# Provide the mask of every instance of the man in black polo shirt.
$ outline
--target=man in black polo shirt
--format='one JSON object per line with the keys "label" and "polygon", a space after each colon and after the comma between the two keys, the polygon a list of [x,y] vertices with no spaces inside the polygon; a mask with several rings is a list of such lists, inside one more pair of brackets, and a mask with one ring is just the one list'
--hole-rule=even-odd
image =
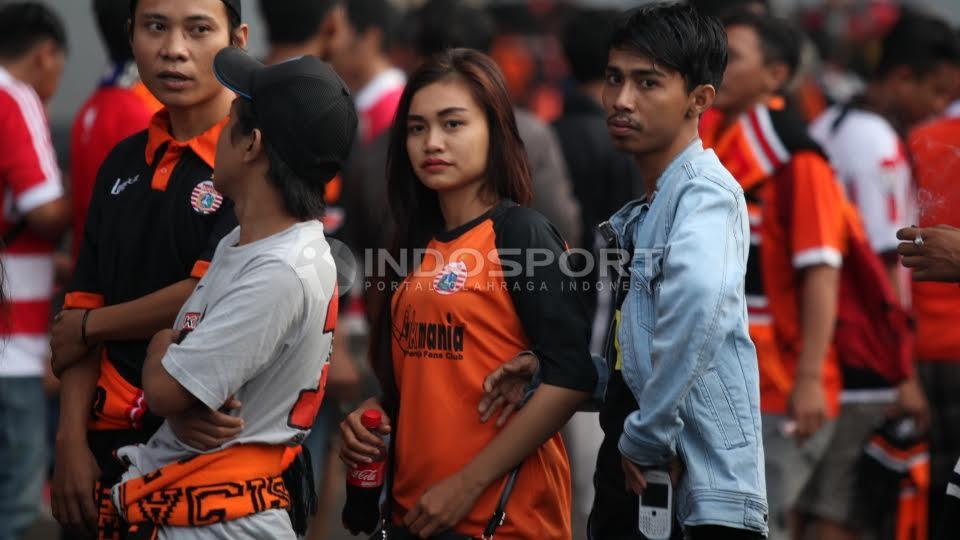
{"label": "man in black polo shirt", "polygon": [[77,266],[64,306],[53,328],[54,372],[62,373],[61,416],[57,439],[53,497],[54,516],[68,529],[97,534],[98,538],[122,538],[108,491],[123,470],[112,452],[122,446],[146,442],[160,422],[147,412],[141,388],[141,373],[149,337],[169,326],[205,271],[220,239],[237,225],[232,204],[215,190],[212,179],[216,143],[235,96],[215,79],[212,66],[215,54],[228,45],[245,46],[248,28],[241,23],[240,0],[131,0],[131,43],[142,80],[165,108],[155,115],[148,129],[119,143],[102,165],[94,189]]}

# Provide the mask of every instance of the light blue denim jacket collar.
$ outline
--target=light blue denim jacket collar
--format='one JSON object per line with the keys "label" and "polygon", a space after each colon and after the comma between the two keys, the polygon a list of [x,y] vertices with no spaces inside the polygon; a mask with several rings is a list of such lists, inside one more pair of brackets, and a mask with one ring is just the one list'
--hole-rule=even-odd
{"label": "light blue denim jacket collar", "polygon": [[616,234],[622,247],[627,247],[626,243],[632,241],[625,233],[633,221],[639,218],[643,209],[647,208],[656,201],[659,194],[670,189],[682,175],[680,173],[683,167],[705,151],[701,140],[698,136],[683,150],[675,157],[659,177],[651,200],[643,199],[631,201],[615,213],[608,221]]}

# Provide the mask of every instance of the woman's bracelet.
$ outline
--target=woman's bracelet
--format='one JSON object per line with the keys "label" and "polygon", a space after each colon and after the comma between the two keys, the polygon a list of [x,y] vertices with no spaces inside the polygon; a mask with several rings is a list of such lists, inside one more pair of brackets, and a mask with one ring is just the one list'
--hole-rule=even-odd
{"label": "woman's bracelet", "polygon": [[84,345],[89,348],[92,345],[88,342],[87,333],[87,324],[88,318],[90,314],[93,310],[88,308],[84,313],[82,320],[81,327],[81,338]]}

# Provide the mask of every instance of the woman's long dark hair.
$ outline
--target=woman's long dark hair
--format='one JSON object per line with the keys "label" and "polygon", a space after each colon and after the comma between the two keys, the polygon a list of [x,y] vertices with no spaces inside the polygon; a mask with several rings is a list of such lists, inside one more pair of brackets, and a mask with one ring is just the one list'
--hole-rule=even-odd
{"label": "woman's long dark hair", "polygon": [[[424,87],[440,81],[457,81],[464,85],[484,111],[489,129],[489,140],[484,190],[498,200],[510,200],[522,206],[529,206],[533,196],[531,175],[526,152],[520,136],[502,72],[491,58],[475,49],[449,49],[428,60],[410,78],[401,97],[391,129],[387,163],[387,193],[394,225],[393,259],[404,262],[408,271],[414,271],[418,262],[413,258],[415,249],[425,247],[431,237],[445,227],[437,193],[426,187],[416,175],[407,150],[407,119],[413,97]],[[387,276],[387,294],[379,308],[371,342],[371,360],[384,392],[385,404],[395,405],[397,396],[393,377],[391,355],[390,291],[397,290],[391,284],[398,283],[404,276]]]}

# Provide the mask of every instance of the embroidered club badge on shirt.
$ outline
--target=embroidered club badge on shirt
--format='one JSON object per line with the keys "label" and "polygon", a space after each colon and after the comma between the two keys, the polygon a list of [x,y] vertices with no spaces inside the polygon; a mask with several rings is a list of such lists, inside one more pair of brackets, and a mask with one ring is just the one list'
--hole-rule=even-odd
{"label": "embroidered club badge on shirt", "polygon": [[191,196],[191,204],[193,208],[197,213],[206,215],[216,212],[220,207],[223,201],[223,197],[214,187],[212,181],[208,180],[196,185]]}
{"label": "embroidered club badge on shirt", "polygon": [[450,262],[435,276],[433,283],[433,287],[436,292],[443,295],[448,295],[453,294],[463,289],[467,276],[467,268],[464,262]]}
{"label": "embroidered club badge on shirt", "polygon": [[198,312],[192,312],[186,314],[184,318],[183,330],[195,330],[200,321],[202,317],[202,314]]}

